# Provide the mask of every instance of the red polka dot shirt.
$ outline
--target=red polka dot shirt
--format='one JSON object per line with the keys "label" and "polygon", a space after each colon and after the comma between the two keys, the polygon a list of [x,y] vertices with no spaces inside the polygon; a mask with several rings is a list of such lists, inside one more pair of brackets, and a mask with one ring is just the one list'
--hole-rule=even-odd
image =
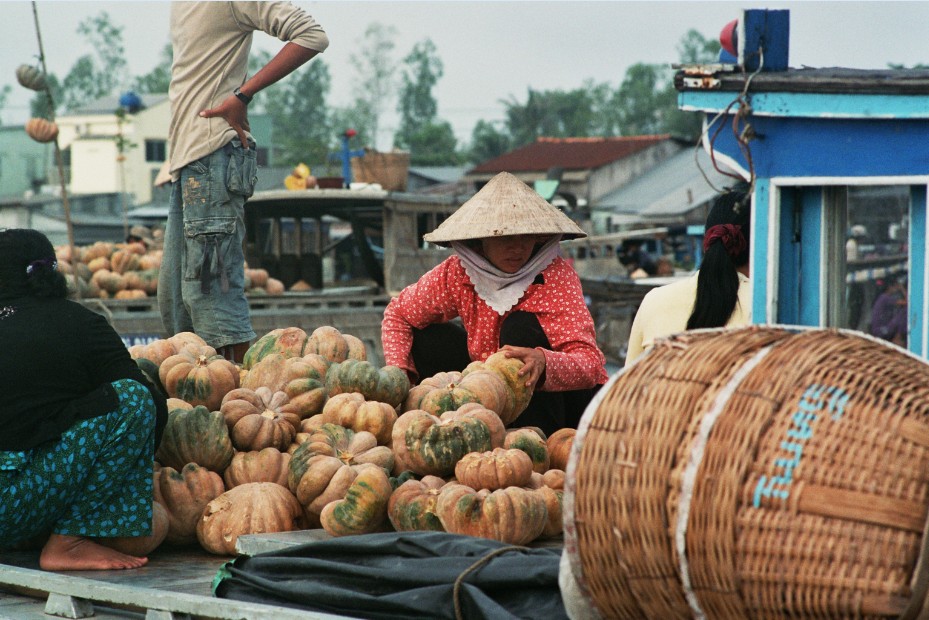
{"label": "red polka dot shirt", "polygon": [[382,342],[386,364],[400,367],[415,374],[411,353],[413,328],[421,329],[431,324],[445,322],[460,316],[467,334],[469,355],[473,361],[483,361],[499,349],[499,336],[502,323],[509,313],[519,310],[535,314],[553,349],[542,349],[546,359],[546,381],[539,389],[543,391],[563,391],[590,388],[606,382],[605,357],[596,344],[594,323],[584,300],[579,278],[574,270],[559,256],[542,273],[544,284],[531,284],[517,304],[502,316],[488,306],[478,295],[457,256],[453,255],[427,273],[417,282],[407,287],[386,306],[382,326]]}

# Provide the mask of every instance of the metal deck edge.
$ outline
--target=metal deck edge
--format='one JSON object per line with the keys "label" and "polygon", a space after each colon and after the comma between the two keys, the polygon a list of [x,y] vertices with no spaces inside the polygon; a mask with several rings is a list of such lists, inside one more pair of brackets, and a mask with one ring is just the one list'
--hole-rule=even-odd
{"label": "metal deck edge", "polygon": [[129,586],[123,586],[92,579],[0,564],[0,586],[11,586],[28,592],[30,596],[37,592],[63,595],[90,601],[144,612],[148,610],[190,614],[198,618],[221,620],[263,620],[273,616],[277,620],[345,620],[350,617],[270,605]]}

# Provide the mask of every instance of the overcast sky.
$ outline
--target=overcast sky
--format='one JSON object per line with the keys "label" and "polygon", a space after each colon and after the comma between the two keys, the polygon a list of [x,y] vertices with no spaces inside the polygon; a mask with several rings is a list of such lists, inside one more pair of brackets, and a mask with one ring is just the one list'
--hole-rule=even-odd
{"label": "overcast sky", "polygon": [[[691,27],[710,39],[717,37],[721,28],[747,8],[789,9],[791,33],[790,66],[884,68],[890,63],[906,64],[929,63],[929,41],[925,27],[929,22],[929,2],[738,2],[580,1],[477,1],[425,0],[416,2],[296,1],[322,24],[332,43],[324,55],[332,75],[331,105],[348,105],[356,74],[350,59],[368,25],[377,22],[397,28],[397,62],[420,40],[431,38],[445,67],[444,76],[435,89],[440,117],[451,122],[459,138],[467,140],[477,119],[502,120],[502,100],[525,101],[527,89],[574,89],[588,80],[619,86],[627,67],[638,62],[673,64],[678,59],[676,45]],[[144,74],[157,64],[160,51],[168,41],[169,2],[131,1],[120,2],[38,1],[37,9],[49,70],[62,78],[79,55],[92,52],[76,31],[79,22],[106,10],[115,24],[123,27],[130,75]],[[31,2],[0,0],[0,14],[5,32],[0,64],[0,84],[9,83],[14,89],[0,117],[6,126],[26,121],[30,92],[16,84],[14,70],[20,63],[35,63],[38,49]],[[256,33],[255,46],[275,52],[281,44],[275,39]]]}

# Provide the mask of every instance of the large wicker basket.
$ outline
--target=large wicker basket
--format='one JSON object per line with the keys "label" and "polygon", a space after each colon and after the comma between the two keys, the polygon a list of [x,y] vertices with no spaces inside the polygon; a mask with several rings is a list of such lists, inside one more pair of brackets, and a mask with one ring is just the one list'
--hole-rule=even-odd
{"label": "large wicker basket", "polygon": [[565,548],[573,573],[590,605],[606,618],[766,618],[917,617],[924,604],[929,583],[926,525],[929,502],[929,364],[901,349],[855,332],[757,326],[736,330],[706,330],[677,335],[659,343],[630,368],[614,376],[588,407],[579,429],[567,471],[565,499]]}
{"label": "large wicker basket", "polygon": [[380,152],[366,148],[363,157],[354,157],[350,160],[352,171],[352,175],[355,181],[365,183],[379,183],[385,191],[404,191],[407,186],[407,180],[410,162],[410,153],[405,151]]}

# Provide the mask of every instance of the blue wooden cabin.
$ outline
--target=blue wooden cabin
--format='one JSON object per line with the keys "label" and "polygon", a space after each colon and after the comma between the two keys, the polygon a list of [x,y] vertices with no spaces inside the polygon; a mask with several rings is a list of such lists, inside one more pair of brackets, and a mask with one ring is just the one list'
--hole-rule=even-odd
{"label": "blue wooden cabin", "polygon": [[674,77],[681,109],[706,113],[702,143],[714,160],[753,184],[751,278],[753,285],[753,322],[848,328],[870,332],[873,303],[892,280],[906,284],[906,333],[901,344],[921,357],[929,357],[926,229],[929,176],[929,70],[863,70],[840,68],[788,68],[789,11],[745,10],[732,31],[736,44],[722,51],[719,64],[681,67]]}

